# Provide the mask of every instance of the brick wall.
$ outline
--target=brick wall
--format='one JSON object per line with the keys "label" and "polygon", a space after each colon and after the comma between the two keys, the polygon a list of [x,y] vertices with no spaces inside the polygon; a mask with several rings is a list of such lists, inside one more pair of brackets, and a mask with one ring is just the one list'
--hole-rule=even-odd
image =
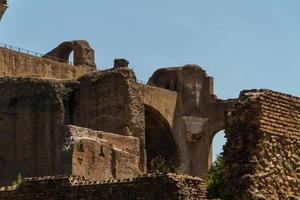
{"label": "brick wall", "polygon": [[[42,176],[62,174],[77,174],[98,179],[134,177],[145,170],[144,125],[144,115],[143,104],[139,95],[133,72],[128,69],[120,69],[112,71],[101,72],[86,76],[78,81],[69,81],[49,80],[34,78],[0,78],[0,181],[0,185],[6,185],[11,183],[19,173],[23,176]],[[72,151],[71,156],[68,163],[62,158],[64,142],[69,138],[64,133],[65,125],[74,124],[102,131],[101,137],[81,134],[84,137],[77,137],[78,143],[83,142],[86,147],[86,152]],[[104,156],[93,158],[89,152],[93,152],[97,155],[104,151]],[[82,161],[83,165],[75,165]],[[102,169],[108,172],[102,173]],[[85,132],[94,132],[90,130]]]}
{"label": "brick wall", "polygon": [[300,193],[299,187],[300,183],[300,102],[300,98],[268,90],[253,90],[241,92],[240,100],[233,110],[227,114],[226,121],[226,136],[228,140],[224,148],[225,173],[227,181],[226,187],[224,190],[224,199],[300,199]]}
{"label": "brick wall", "polygon": [[137,177],[140,173],[139,168],[139,160],[140,156],[139,149],[139,142],[138,138],[114,134],[101,131],[97,131],[85,128],[73,126],[67,126],[65,143],[63,149],[63,159],[62,164],[65,166],[61,168],[65,170],[60,173],[63,174],[70,174],[80,176],[84,176],[89,179],[94,180],[98,180],[121,179]]}
{"label": "brick wall", "polygon": [[56,81],[43,80],[24,78],[0,78],[0,150],[0,185],[10,184],[16,177],[19,172],[25,176],[40,176],[59,173],[60,166],[60,154],[63,141],[64,121],[64,111],[62,97],[63,85]]}
{"label": "brick wall", "polygon": [[205,199],[205,192],[203,180],[199,178],[183,176],[177,176],[170,174],[166,175],[151,175],[134,179],[128,179],[115,181],[101,182],[93,182],[77,177],[49,177],[28,179],[23,182],[20,187],[16,189],[10,188],[4,188],[0,189],[0,200],[52,200],[56,199],[58,200],[62,199],[67,200],[87,199],[100,200],[121,200],[119,199],[134,200],[138,199],[145,200],[167,200],[165,199],[174,200],[200,200]]}
{"label": "brick wall", "polygon": [[73,101],[75,105],[72,112],[72,120],[71,124],[96,130],[104,131],[126,136],[133,136],[139,138],[140,142],[140,149],[141,157],[140,168],[143,172],[145,169],[145,132],[144,128],[145,124],[144,119],[144,106],[133,71],[127,68],[118,68],[85,75],[79,79],[79,83],[73,87],[74,91]]}
{"label": "brick wall", "polygon": [[45,58],[36,57],[4,48],[0,48],[0,76],[11,76],[15,77],[22,76],[42,77],[56,79],[75,79],[83,75],[91,72],[95,70],[95,67],[88,66],[82,65],[75,66],[71,65],[61,62]]}

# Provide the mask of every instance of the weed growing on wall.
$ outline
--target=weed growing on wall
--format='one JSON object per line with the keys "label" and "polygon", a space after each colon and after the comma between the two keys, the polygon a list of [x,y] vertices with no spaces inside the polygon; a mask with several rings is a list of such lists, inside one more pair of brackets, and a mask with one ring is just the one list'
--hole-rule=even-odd
{"label": "weed growing on wall", "polygon": [[21,174],[17,174],[19,175],[17,176],[15,181],[12,182],[12,187],[14,188],[18,188],[21,184],[22,182],[22,178]]}

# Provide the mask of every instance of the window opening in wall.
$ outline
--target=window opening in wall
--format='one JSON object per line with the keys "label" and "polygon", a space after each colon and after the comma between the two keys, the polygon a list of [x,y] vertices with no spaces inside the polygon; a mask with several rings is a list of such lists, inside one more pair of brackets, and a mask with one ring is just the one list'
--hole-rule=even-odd
{"label": "window opening in wall", "polygon": [[74,65],[74,51],[71,51],[70,55],[69,56],[69,63],[70,65]]}
{"label": "window opening in wall", "polygon": [[224,130],[219,131],[213,138],[212,145],[212,161],[214,162],[216,160],[217,156],[221,154],[223,151],[223,146],[225,145],[226,141]]}

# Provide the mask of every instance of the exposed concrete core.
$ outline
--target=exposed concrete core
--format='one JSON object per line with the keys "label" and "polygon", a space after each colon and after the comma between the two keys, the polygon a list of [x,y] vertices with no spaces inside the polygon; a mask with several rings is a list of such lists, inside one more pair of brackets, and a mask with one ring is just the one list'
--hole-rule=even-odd
{"label": "exposed concrete core", "polygon": [[[211,145],[214,135],[224,127],[224,111],[232,107],[236,100],[222,101],[215,97],[212,90],[213,82],[199,66],[189,65],[182,67],[161,69],[154,73],[149,82],[150,85],[137,84],[135,75],[128,67],[128,61],[124,59],[116,59],[114,69],[90,73],[74,81],[57,82],[62,88],[59,101],[63,102],[62,119],[64,124],[71,124],[96,130],[108,132],[126,136],[131,136],[139,138],[140,152],[139,170],[146,173],[146,148],[149,154],[148,167],[152,159],[159,155],[169,160],[178,160],[188,174],[193,175],[205,175],[211,163]],[[88,45],[84,41],[64,42],[46,56],[57,57],[67,62],[69,51],[76,47],[77,64],[88,64],[93,65],[93,57]],[[54,63],[61,67],[65,65],[70,66],[64,63],[45,58],[38,58],[31,56],[30,59],[38,59],[37,68],[47,62]],[[16,56],[29,56],[3,49],[5,53],[11,53]],[[23,72],[13,72],[13,75],[22,75],[28,71]],[[82,63],[81,58],[87,58]],[[58,73],[57,77],[61,77]]]}
{"label": "exposed concrete core", "polygon": [[14,180],[19,173],[23,176],[42,176],[58,174],[60,173],[61,148],[63,143],[64,119],[64,111],[62,101],[63,85],[56,81],[49,81],[33,79],[2,78],[0,81],[0,147],[0,185],[10,184]]}
{"label": "exposed concrete core", "polygon": [[0,200],[62,200],[84,200],[88,199],[95,200],[138,200],[136,199],[145,200],[205,200],[206,198],[205,184],[203,179],[195,177],[183,176],[171,174],[166,174],[164,175],[158,175],[144,176],[133,179],[129,179],[105,182],[94,182],[88,179],[76,176],[65,177],[67,176],[41,177],[28,178],[22,181],[21,185],[17,189],[13,188],[0,188]]}
{"label": "exposed concrete core", "polygon": [[115,69],[97,72],[81,77],[78,81],[81,83],[76,85],[73,89],[75,92],[73,96],[73,104],[75,105],[72,112],[72,124],[79,126],[118,134],[126,136],[133,136],[139,138],[140,142],[140,150],[141,156],[140,167],[141,171],[146,171],[145,139],[145,132],[144,128],[145,124],[144,119],[144,109],[142,100],[134,73],[128,68],[119,68]]}
{"label": "exposed concrete core", "polygon": [[[115,70],[109,70],[87,75],[76,81],[63,81],[32,78],[0,78],[0,85],[1,94],[0,99],[0,148],[4,150],[0,152],[0,184],[5,185],[11,183],[19,173],[24,177],[33,176],[43,176],[65,174],[85,175],[91,179],[101,180],[105,179],[132,178],[146,171],[144,107],[133,72],[127,68],[122,68]],[[72,128],[65,136],[64,131],[66,123],[95,129]],[[99,138],[94,135],[100,133],[94,130],[114,133],[114,137],[103,136]],[[65,148],[70,140],[74,140],[70,148]]]}
{"label": "exposed concrete core", "polygon": [[226,185],[224,189],[224,199],[232,200],[265,199],[271,200],[284,199],[300,199],[300,189],[299,191],[300,178],[300,98],[268,90],[252,90],[242,92],[239,103],[234,107],[232,111],[227,113],[226,118],[226,132],[227,142],[224,148],[224,158]]}
{"label": "exposed concrete core", "polygon": [[160,87],[177,92],[176,108],[173,120],[172,132],[176,142],[182,166],[183,166],[188,174],[198,176],[204,176],[212,163],[212,141],[215,134],[224,128],[224,114],[225,110],[229,109],[235,104],[237,100],[221,100],[216,97],[213,92],[213,79],[207,76],[205,71],[196,65],[188,65],[181,67],[166,68],[157,70],[149,80],[149,84],[158,87]]}
{"label": "exposed concrete core", "polygon": [[89,179],[94,180],[100,180],[123,179],[135,177],[140,175],[139,164],[139,159],[140,155],[139,148],[139,140],[135,137],[127,137],[115,134],[73,126],[67,126],[66,130],[65,141],[63,149],[62,163],[64,171],[60,173],[80,176],[84,176]]}
{"label": "exposed concrete core", "polygon": [[52,57],[47,56],[47,58],[43,58],[22,53],[5,48],[0,47],[0,77],[6,76],[11,77],[39,77],[51,79],[75,79],[85,74],[90,73],[96,70],[96,66],[86,65],[85,64],[89,64],[84,61],[76,63],[81,65],[70,65],[66,62],[61,62],[56,59]]}

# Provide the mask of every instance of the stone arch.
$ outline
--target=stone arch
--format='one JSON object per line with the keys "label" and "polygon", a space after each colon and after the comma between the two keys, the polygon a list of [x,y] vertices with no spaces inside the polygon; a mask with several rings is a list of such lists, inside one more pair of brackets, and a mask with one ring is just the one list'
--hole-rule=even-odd
{"label": "stone arch", "polygon": [[145,104],[145,133],[146,141],[145,143],[147,155],[147,169],[150,171],[151,161],[159,156],[163,157],[167,162],[169,164],[178,164],[179,162],[178,152],[178,148],[172,134],[172,129],[168,122],[163,116],[160,112],[153,107]]}
{"label": "stone arch", "polygon": [[48,58],[62,62],[67,63],[69,62],[69,57],[72,51],[74,52],[74,65],[85,65],[93,67],[96,67],[94,60],[94,51],[90,46],[88,42],[83,40],[76,40],[74,41],[69,41],[61,43],[59,46],[54,49],[43,56],[43,57]]}
{"label": "stone arch", "polygon": [[167,122],[169,126],[172,130],[173,128],[173,120],[175,112],[177,100],[177,92],[172,91],[161,88],[155,87],[149,85],[139,84],[141,93],[142,91],[144,104],[152,107],[160,113],[164,118]]}
{"label": "stone arch", "polygon": [[[216,135],[222,131],[224,131],[224,122],[223,120],[214,123],[215,126],[213,128],[212,125],[208,125],[206,128],[207,138],[207,143],[205,145],[207,149],[207,157],[202,158],[205,159],[206,159],[205,162],[207,162],[207,170],[210,169],[210,168],[213,163],[213,153],[214,155],[213,148],[213,141]],[[204,162],[204,160],[202,161]]]}
{"label": "stone arch", "polygon": [[214,141],[218,135],[223,134],[221,135],[225,136],[224,129],[221,129],[218,131],[209,138],[209,142],[208,146],[209,144],[208,149],[209,147],[208,156],[208,168],[210,168],[213,163],[213,158],[216,153],[214,146]]}

